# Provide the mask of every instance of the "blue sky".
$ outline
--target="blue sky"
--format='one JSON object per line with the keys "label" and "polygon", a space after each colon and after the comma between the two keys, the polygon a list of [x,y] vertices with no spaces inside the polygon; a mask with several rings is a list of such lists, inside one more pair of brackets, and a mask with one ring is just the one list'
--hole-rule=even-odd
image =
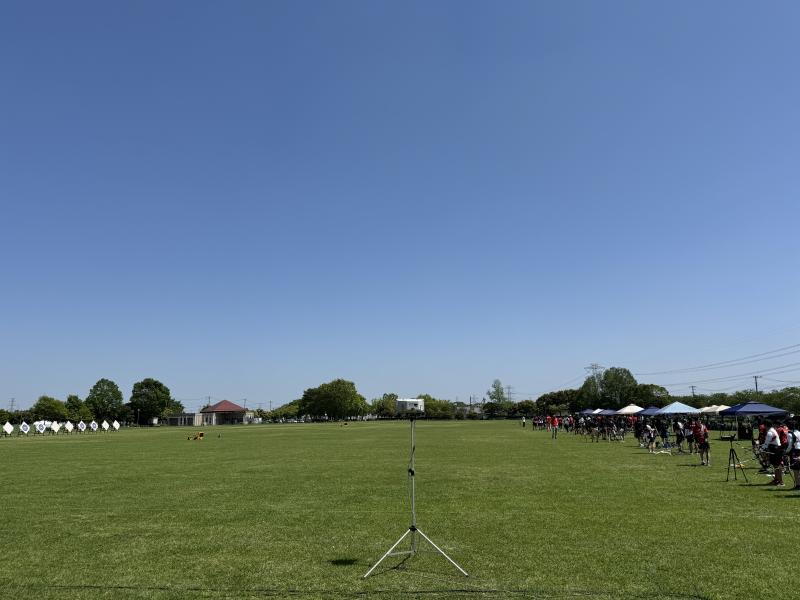
{"label": "blue sky", "polygon": [[[726,360],[800,342],[798,263],[800,244],[800,90],[797,4],[593,2],[4,2],[0,8],[0,244],[0,404],[31,405],[40,394],[84,396],[101,376],[116,380],[127,397],[135,380],[158,377],[192,409],[206,396],[277,406],[336,376],[351,379],[368,399],[389,391],[464,400],[485,393],[495,377],[514,387],[516,399],[544,393],[580,376],[591,361],[649,372]],[[788,357],[756,364],[757,368],[790,363]]]}

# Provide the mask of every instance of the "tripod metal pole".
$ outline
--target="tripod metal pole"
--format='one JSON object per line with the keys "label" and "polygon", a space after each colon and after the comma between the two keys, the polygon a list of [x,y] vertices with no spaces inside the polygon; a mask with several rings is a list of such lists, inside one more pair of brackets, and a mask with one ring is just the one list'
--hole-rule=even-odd
{"label": "tripod metal pole", "polygon": [[736,470],[738,468],[740,469],[746,482],[749,484],[744,468],[739,459],[736,451],[733,446],[733,442],[731,440],[730,445],[727,474],[726,478],[726,482],[729,481],[729,478],[731,467],[733,467],[734,477],[735,480],[738,480]]}
{"label": "tripod metal pole", "polygon": [[[417,527],[416,522],[415,477],[415,423],[416,419],[412,416],[410,419],[411,423],[411,448],[408,472],[411,484],[411,522],[409,527],[403,534],[371,568],[367,571],[363,577],[365,580],[388,556],[411,555],[415,555],[418,551],[418,542],[417,533],[421,536],[440,554],[461,572],[465,576],[469,576],[467,572],[462,568]],[[394,552],[395,548],[411,533],[411,549],[403,551]]]}

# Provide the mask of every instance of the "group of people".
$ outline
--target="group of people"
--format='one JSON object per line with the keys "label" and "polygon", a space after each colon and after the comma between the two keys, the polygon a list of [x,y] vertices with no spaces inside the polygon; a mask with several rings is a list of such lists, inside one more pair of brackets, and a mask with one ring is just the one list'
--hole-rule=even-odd
{"label": "group of people", "polygon": [[774,476],[769,485],[780,487],[785,487],[783,472],[788,469],[792,471],[795,484],[792,489],[800,490],[800,432],[797,421],[774,422],[768,418],[758,424],[758,438],[752,441],[755,453],[760,458],[762,470],[766,471],[771,466]]}
{"label": "group of people", "polygon": [[[699,454],[701,466],[710,466],[710,453],[709,430],[706,424],[695,418],[682,420],[679,416],[670,422],[663,419],[648,421],[637,422],[634,429],[635,435],[641,447],[646,447],[651,454],[657,452],[658,447],[665,448],[681,453]],[[674,443],[670,443],[670,435],[674,437]],[[684,451],[684,442],[687,446]]]}
{"label": "group of people", "polygon": [[[650,420],[633,417],[617,417],[613,418],[569,415],[565,417],[549,415],[531,418],[531,429],[547,429],[553,439],[557,439],[559,430],[589,436],[592,442],[603,440],[623,440],[626,430],[632,428],[640,447],[647,448],[651,454],[665,448],[680,453],[698,454],[701,466],[710,466],[710,434],[708,426],[697,418],[686,418],[678,417],[671,420],[662,418]],[[761,464],[763,473],[771,469],[775,475],[769,485],[785,487],[783,473],[792,470],[794,481],[794,490],[800,490],[800,421],[789,420],[780,422],[764,419],[758,421],[758,437],[752,440],[753,450]],[[526,427],[526,418],[522,417],[522,426]]]}

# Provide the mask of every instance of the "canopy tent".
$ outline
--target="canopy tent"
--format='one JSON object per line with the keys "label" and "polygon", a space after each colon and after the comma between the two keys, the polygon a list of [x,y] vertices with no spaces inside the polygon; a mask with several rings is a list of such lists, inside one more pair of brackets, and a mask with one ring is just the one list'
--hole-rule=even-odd
{"label": "canopy tent", "polygon": [[598,415],[602,413],[604,409],[597,408],[599,409],[595,409],[591,414]]}
{"label": "canopy tent", "polygon": [[698,409],[682,403],[677,401],[672,403],[657,411],[656,415],[681,414],[700,414]]}
{"label": "canopy tent", "polygon": [[727,408],[719,413],[722,416],[732,416],[783,415],[787,414],[787,411],[759,402],[751,401]]}
{"label": "canopy tent", "polygon": [[651,406],[646,409],[640,412],[637,416],[653,416],[657,414],[659,410],[659,408],[654,406]]}
{"label": "canopy tent", "polygon": [[616,411],[609,409],[603,409],[602,411],[597,414],[603,416],[611,416],[616,415]]}
{"label": "canopy tent", "polygon": [[596,409],[592,409],[588,408],[580,412],[581,415],[589,415],[594,413]]}
{"label": "canopy tent", "polygon": [[639,413],[644,410],[643,408],[638,406],[634,404],[629,404],[629,405],[621,409],[616,412],[617,415],[630,415]]}
{"label": "canopy tent", "polygon": [[700,411],[701,414],[711,414],[718,415],[722,411],[730,408],[729,406],[722,404],[724,405],[713,405],[706,407],[701,408]]}

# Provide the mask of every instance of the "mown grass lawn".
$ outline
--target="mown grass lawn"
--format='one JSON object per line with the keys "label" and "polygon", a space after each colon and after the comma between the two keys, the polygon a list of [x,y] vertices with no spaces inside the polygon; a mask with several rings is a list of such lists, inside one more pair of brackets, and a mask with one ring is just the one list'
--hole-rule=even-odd
{"label": "mown grass lawn", "polygon": [[170,428],[30,439],[0,439],[0,541],[0,595],[5,598],[334,598],[339,597],[392,598],[742,598],[793,597],[800,493],[764,487],[767,479],[748,468],[751,485],[725,481],[728,443],[712,442],[712,468],[697,467],[695,456],[648,455],[633,442],[592,444],[582,438],[563,434],[554,442],[547,433],[522,429],[517,422],[419,422],[417,428],[418,523],[421,528],[471,574],[466,579],[435,553],[422,553],[394,569],[400,559],[391,559],[366,581],[360,576],[408,528],[407,471],[409,432],[408,422],[258,426],[205,428],[204,442],[186,441],[191,430]]}

